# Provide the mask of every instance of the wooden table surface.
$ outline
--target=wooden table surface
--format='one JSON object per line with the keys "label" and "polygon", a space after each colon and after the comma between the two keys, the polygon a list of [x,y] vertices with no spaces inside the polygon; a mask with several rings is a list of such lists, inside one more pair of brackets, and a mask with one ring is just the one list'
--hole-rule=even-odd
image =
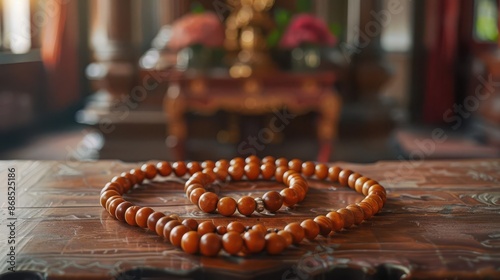
{"label": "wooden table surface", "polygon": [[[342,163],[335,164],[357,171],[382,183],[388,190],[387,204],[381,213],[360,225],[297,247],[291,247],[278,256],[257,255],[245,258],[223,255],[213,258],[185,254],[152,233],[136,227],[131,227],[110,217],[98,203],[101,187],[114,176],[139,165],[114,161],[79,162],[0,161],[0,180],[2,184],[0,197],[1,213],[0,245],[1,253],[0,273],[7,272],[10,265],[8,261],[10,231],[8,227],[7,190],[8,168],[16,168],[15,248],[15,268],[18,272],[31,271],[49,279],[163,279],[168,277],[178,279],[198,278],[209,279],[261,278],[266,279],[310,279],[314,278],[363,279],[437,278],[444,279],[500,279],[500,160],[470,160],[466,161],[400,161],[361,165]],[[249,224],[258,221],[269,227],[282,227],[288,222],[315,216],[360,200],[362,196],[349,189],[311,181],[312,188],[304,202],[291,212],[283,208],[274,216],[257,216],[237,219]],[[230,219],[202,213],[185,199],[181,181],[156,182],[144,186],[128,195],[129,201],[182,216],[213,220],[216,224],[226,224]],[[260,182],[228,184],[222,192],[236,197],[282,187],[276,184]],[[19,279],[21,273],[14,278],[8,274],[1,274],[0,279]]]}

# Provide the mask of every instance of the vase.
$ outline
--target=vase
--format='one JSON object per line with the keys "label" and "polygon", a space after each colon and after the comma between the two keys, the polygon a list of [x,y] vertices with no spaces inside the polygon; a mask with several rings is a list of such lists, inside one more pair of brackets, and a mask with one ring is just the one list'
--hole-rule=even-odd
{"label": "vase", "polygon": [[210,67],[211,59],[211,54],[212,52],[210,48],[207,48],[201,45],[192,45],[187,47],[180,50],[177,54],[177,68],[182,71],[187,70],[194,70],[203,71]]}
{"label": "vase", "polygon": [[313,72],[318,70],[321,64],[321,47],[314,45],[303,45],[293,49],[291,53],[291,57],[292,61],[291,66],[293,71],[298,72]]}

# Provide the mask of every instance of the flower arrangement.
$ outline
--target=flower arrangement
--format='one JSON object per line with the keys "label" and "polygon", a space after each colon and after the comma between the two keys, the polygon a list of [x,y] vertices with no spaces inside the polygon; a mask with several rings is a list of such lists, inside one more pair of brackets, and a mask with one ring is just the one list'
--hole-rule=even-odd
{"label": "flower arrangement", "polygon": [[279,45],[281,48],[290,49],[297,48],[304,44],[310,44],[324,46],[331,46],[335,45],[336,39],[332,34],[324,21],[309,14],[298,14],[292,18],[280,40]]}
{"label": "flower arrangement", "polygon": [[224,30],[225,28],[216,14],[211,12],[205,12],[201,13],[190,13],[177,20],[172,26],[172,30],[171,37],[166,46],[173,51],[177,51],[190,46],[197,45],[201,45],[205,47],[217,48],[222,46],[224,41]]}

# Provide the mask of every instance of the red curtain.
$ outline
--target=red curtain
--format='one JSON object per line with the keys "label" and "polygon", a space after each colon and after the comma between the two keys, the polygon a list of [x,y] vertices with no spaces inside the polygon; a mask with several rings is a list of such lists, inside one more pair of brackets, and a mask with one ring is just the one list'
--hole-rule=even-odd
{"label": "red curtain", "polygon": [[427,59],[426,74],[425,72],[426,82],[424,95],[423,114],[423,121],[426,123],[443,123],[443,115],[446,110],[451,109],[456,101],[455,96],[455,72],[458,44],[459,19],[460,5],[459,1],[453,0],[443,0],[439,1],[431,0],[427,0],[426,21],[426,42],[428,54]]}
{"label": "red curtain", "polygon": [[77,19],[78,9],[76,0],[62,1],[49,0],[45,3],[46,9],[50,9],[51,15],[46,17],[47,22],[42,27],[41,55],[47,77],[48,90],[46,103],[50,112],[55,113],[62,111],[77,102],[80,98],[78,60],[78,23]]}

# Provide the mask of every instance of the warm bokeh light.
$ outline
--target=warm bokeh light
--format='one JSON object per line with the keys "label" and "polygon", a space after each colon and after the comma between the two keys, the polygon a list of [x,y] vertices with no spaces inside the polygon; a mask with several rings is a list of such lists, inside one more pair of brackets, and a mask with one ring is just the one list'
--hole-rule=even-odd
{"label": "warm bokeh light", "polygon": [[13,53],[25,53],[29,51],[31,47],[31,40],[30,15],[30,0],[3,0],[3,5],[4,13],[3,24],[5,28],[4,42],[8,45]]}

